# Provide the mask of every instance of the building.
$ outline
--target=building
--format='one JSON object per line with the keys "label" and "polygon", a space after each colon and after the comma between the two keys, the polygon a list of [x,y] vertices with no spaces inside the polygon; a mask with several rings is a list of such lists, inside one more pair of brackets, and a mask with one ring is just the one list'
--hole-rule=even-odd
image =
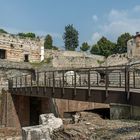
{"label": "building", "polygon": [[128,58],[132,59],[133,58],[140,58],[140,33],[138,32],[136,32],[136,35],[131,39],[127,42],[127,50]]}
{"label": "building", "polygon": [[43,50],[44,48],[43,41],[44,43],[43,39],[37,38],[33,39],[27,38],[22,38],[16,35],[6,34],[1,33],[0,36],[0,59],[5,59],[9,61],[20,62],[39,62],[43,60],[44,58],[44,52]]}

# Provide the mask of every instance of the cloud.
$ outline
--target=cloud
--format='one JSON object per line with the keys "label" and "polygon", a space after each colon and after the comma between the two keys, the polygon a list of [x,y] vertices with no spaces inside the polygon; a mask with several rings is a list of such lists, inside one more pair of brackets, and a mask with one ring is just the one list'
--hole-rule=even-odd
{"label": "cloud", "polygon": [[138,6],[135,6],[133,10],[136,12],[139,12],[140,10],[140,5],[136,5]]}
{"label": "cloud", "polygon": [[127,11],[122,10],[120,11],[112,9],[109,13],[107,18],[108,18],[109,21],[117,20],[121,20],[120,19],[122,20],[125,19],[128,15]]}
{"label": "cloud", "polygon": [[[131,9],[121,10],[112,9],[109,13],[105,13],[105,21],[97,25],[96,29],[92,35],[91,39],[92,43],[98,42],[97,41],[101,36],[105,36],[109,39],[113,41],[116,41],[118,36],[119,36],[123,33],[128,32],[132,34],[135,34],[135,32],[140,31],[140,20],[139,11],[137,14],[136,11],[140,10],[140,6],[136,6]],[[94,24],[94,28],[95,30],[95,26]]]}
{"label": "cloud", "polygon": [[97,43],[97,42],[101,37],[100,33],[96,32],[94,34],[93,32],[92,38],[92,42]]}
{"label": "cloud", "polygon": [[97,15],[93,15],[92,18],[94,22],[98,21],[98,16]]}

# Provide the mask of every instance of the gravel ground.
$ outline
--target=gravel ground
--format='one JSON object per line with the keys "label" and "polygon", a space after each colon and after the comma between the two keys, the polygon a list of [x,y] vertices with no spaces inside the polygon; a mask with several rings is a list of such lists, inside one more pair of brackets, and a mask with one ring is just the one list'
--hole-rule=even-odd
{"label": "gravel ground", "polygon": [[21,130],[13,128],[5,127],[1,128],[0,129],[0,140],[22,140],[21,135]]}
{"label": "gravel ground", "polygon": [[99,116],[93,113],[81,112],[80,115],[79,122],[74,124],[66,124],[63,132],[58,132],[54,134],[53,139],[54,140],[140,140],[140,121],[120,120],[105,120],[103,119]]}
{"label": "gravel ground", "polygon": [[[64,130],[60,132],[54,132],[53,137],[52,135],[52,140],[140,140],[140,121],[128,120],[108,120],[103,119],[98,115],[93,113],[85,112],[81,112],[77,114],[79,115],[75,115],[75,118],[73,122],[72,119],[64,119]],[[9,128],[3,128],[5,129],[0,129],[0,140],[23,140],[21,139],[23,138],[19,137],[20,133],[18,130],[16,130]]]}

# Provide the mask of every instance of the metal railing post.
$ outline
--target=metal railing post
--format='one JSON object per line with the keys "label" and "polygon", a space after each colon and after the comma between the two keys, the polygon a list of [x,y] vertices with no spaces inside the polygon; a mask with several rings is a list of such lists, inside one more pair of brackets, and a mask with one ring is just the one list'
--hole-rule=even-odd
{"label": "metal railing post", "polygon": [[125,91],[127,94],[127,99],[128,101],[130,97],[129,88],[129,70],[128,66],[125,66]]}
{"label": "metal railing post", "polygon": [[37,72],[37,80],[36,78],[37,82],[37,95],[39,92],[39,72]]}
{"label": "metal railing post", "polygon": [[27,79],[26,74],[24,78],[25,78],[25,94],[27,91]]}
{"label": "metal railing post", "polygon": [[121,88],[121,73],[119,71],[119,85]]}
{"label": "metal railing post", "polygon": [[44,72],[44,93],[46,93],[46,88],[47,84],[46,79],[46,72]]}
{"label": "metal railing post", "polygon": [[91,95],[91,87],[90,74],[90,68],[88,71],[88,99]]}
{"label": "metal railing post", "polygon": [[20,76],[20,91],[22,91],[22,76]]}
{"label": "metal railing post", "polygon": [[16,92],[17,90],[17,76],[16,78]]}
{"label": "metal railing post", "polygon": [[108,68],[106,66],[105,71],[105,87],[106,93],[106,97],[108,97],[108,88],[109,84],[108,86],[109,79],[108,74]]}
{"label": "metal railing post", "polygon": [[33,79],[31,74],[30,79],[31,77],[30,82],[31,82],[30,85],[31,85],[30,88],[31,94],[32,92],[32,79]]}
{"label": "metal railing post", "polygon": [[14,86],[14,82],[12,77],[11,82],[12,80],[11,85],[13,91]]}
{"label": "metal railing post", "polygon": [[135,88],[135,71],[133,71],[133,88]]}
{"label": "metal railing post", "polygon": [[64,86],[65,79],[64,78],[64,69],[62,72],[62,95],[63,97],[65,93]]}
{"label": "metal railing post", "polygon": [[54,70],[53,73],[53,95],[55,92],[55,79]]}
{"label": "metal railing post", "polygon": [[80,73],[79,82],[80,88],[81,86],[81,75]]}
{"label": "metal railing post", "polygon": [[99,76],[97,72],[97,87],[99,84]]}
{"label": "metal railing post", "polygon": [[8,79],[8,87],[9,91],[10,91],[12,87],[11,84],[11,79]]}
{"label": "metal railing post", "polygon": [[76,71],[74,69],[74,98],[76,95],[76,79],[77,81],[76,75]]}

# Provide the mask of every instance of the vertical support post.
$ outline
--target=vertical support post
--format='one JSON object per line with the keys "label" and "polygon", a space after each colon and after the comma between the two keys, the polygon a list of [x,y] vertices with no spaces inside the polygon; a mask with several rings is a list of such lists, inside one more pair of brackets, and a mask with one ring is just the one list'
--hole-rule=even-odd
{"label": "vertical support post", "polygon": [[64,86],[65,81],[64,76],[64,69],[62,72],[62,97],[63,97],[65,93]]}
{"label": "vertical support post", "polygon": [[39,72],[37,72],[37,95],[39,92]]}
{"label": "vertical support post", "polygon": [[81,88],[81,75],[80,73],[79,82]]}
{"label": "vertical support post", "polygon": [[39,72],[37,72],[37,88],[39,85]]}
{"label": "vertical support post", "polygon": [[22,88],[22,75],[20,78],[20,88]]}
{"label": "vertical support post", "polygon": [[31,82],[30,85],[30,91],[32,95],[32,80],[33,78],[31,74],[30,77],[31,78],[30,81]]}
{"label": "vertical support post", "polygon": [[71,85],[72,87],[74,82],[73,81],[73,78],[74,80],[73,75],[71,75],[72,79],[72,85]]}
{"label": "vertical support post", "polygon": [[16,78],[16,93],[17,91],[17,76]]}
{"label": "vertical support post", "polygon": [[99,84],[99,76],[97,72],[97,87]]}
{"label": "vertical support post", "polygon": [[20,91],[22,91],[22,75],[20,78]]}
{"label": "vertical support post", "polygon": [[74,98],[76,95],[76,71],[74,69]]}
{"label": "vertical support post", "polygon": [[8,86],[9,92],[12,88],[12,80],[10,78],[8,81]]}
{"label": "vertical support post", "polygon": [[44,72],[44,84],[45,88],[44,86],[44,92],[46,92],[46,85],[47,87],[46,78],[46,72]]}
{"label": "vertical support post", "polygon": [[88,99],[91,95],[91,88],[90,75],[90,68],[88,71]]}
{"label": "vertical support post", "polygon": [[11,87],[10,78],[8,81],[8,88],[10,92]]}
{"label": "vertical support post", "polygon": [[62,77],[59,77],[59,87],[62,87],[61,83],[62,85],[61,78]]}
{"label": "vertical support post", "polygon": [[130,97],[129,88],[129,70],[128,66],[125,66],[125,91],[127,94],[127,99],[128,101]]}
{"label": "vertical support post", "polygon": [[25,77],[25,94],[27,91],[27,76],[25,75],[24,79]]}
{"label": "vertical support post", "polygon": [[67,81],[67,75],[65,75],[65,86],[67,87],[68,86]]}
{"label": "vertical support post", "polygon": [[14,85],[14,82],[12,77],[11,82],[11,86],[13,92]]}
{"label": "vertical support post", "polygon": [[49,82],[49,87],[51,87],[50,77],[48,78]]}
{"label": "vertical support post", "polygon": [[135,71],[133,71],[133,88],[135,88]]}
{"label": "vertical support post", "polygon": [[53,70],[53,95],[55,92],[55,74],[54,76],[55,72]]}
{"label": "vertical support post", "polygon": [[105,71],[105,87],[106,93],[106,97],[108,97],[108,88],[109,84],[108,86],[109,79],[108,74],[108,68],[106,66]]}
{"label": "vertical support post", "polygon": [[8,126],[7,122],[8,124],[8,94],[6,92],[5,96],[6,94],[5,107],[5,126],[7,127]]}
{"label": "vertical support post", "polygon": [[121,72],[119,72],[119,85],[121,88]]}

